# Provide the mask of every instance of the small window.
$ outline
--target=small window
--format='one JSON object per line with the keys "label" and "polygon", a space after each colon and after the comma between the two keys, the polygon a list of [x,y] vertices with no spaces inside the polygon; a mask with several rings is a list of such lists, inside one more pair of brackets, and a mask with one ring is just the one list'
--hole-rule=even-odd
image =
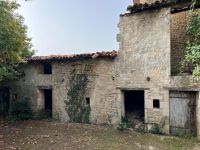
{"label": "small window", "polygon": [[44,66],[44,74],[52,74],[52,67],[51,63],[45,63]]}
{"label": "small window", "polygon": [[86,105],[90,105],[90,98],[88,96],[86,99]]}
{"label": "small window", "polygon": [[159,99],[154,99],[153,102],[153,108],[159,109],[160,107],[160,103]]}

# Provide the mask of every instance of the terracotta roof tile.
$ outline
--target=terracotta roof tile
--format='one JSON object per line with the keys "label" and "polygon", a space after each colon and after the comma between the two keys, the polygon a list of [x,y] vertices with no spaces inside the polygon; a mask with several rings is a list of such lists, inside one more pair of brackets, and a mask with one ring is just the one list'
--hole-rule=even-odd
{"label": "terracotta roof tile", "polygon": [[34,56],[28,59],[27,61],[30,62],[52,61],[66,61],[83,60],[88,59],[105,58],[111,58],[111,59],[115,58],[118,54],[118,52],[113,50],[114,51],[106,52],[102,51],[102,52],[91,53],[83,54],[65,55],[57,55],[41,56]]}
{"label": "terracotta roof tile", "polygon": [[[120,16],[122,16],[127,15],[138,12],[142,12],[143,11],[156,9],[170,7],[172,8],[172,13],[175,12],[183,11],[186,10],[190,9],[190,1],[186,0],[158,0],[152,3],[143,3],[145,4],[140,3],[142,4],[138,3],[140,4],[137,3],[131,6],[128,6],[127,11],[131,12],[130,13],[126,13],[126,14]],[[199,4],[200,0],[197,0],[196,7],[197,8],[199,8]],[[182,5],[179,5],[180,4]]]}

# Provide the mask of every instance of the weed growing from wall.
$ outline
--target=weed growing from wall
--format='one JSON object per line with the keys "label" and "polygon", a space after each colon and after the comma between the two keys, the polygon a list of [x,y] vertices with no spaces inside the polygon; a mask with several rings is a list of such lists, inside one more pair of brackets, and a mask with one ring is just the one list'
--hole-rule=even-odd
{"label": "weed growing from wall", "polygon": [[69,116],[71,122],[82,123],[89,123],[90,110],[91,110],[89,105],[88,107],[85,103],[85,94],[88,81],[88,78],[86,74],[85,73],[81,74],[76,74],[76,71],[73,70],[72,74],[73,74],[72,80],[71,81],[70,88],[67,94],[67,101],[65,102],[66,104],[66,110]]}
{"label": "weed growing from wall", "polygon": [[131,127],[130,123],[126,117],[121,116],[121,119],[118,125],[118,128],[116,129],[121,130],[126,130],[126,129]]}

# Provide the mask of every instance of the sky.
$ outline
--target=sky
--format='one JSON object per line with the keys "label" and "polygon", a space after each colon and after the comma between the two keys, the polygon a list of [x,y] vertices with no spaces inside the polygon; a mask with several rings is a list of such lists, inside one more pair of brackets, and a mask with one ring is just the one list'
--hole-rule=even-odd
{"label": "sky", "polygon": [[37,51],[35,55],[67,54],[72,54],[87,53],[99,51],[105,51],[118,50],[118,43],[116,40],[116,34],[120,32],[117,26],[119,22],[119,15],[126,12],[126,9],[128,5],[132,4],[132,0],[33,0],[25,2],[22,0],[20,0],[21,8],[20,6],[19,13],[25,18],[25,23],[28,28],[28,36],[32,39],[33,49]]}

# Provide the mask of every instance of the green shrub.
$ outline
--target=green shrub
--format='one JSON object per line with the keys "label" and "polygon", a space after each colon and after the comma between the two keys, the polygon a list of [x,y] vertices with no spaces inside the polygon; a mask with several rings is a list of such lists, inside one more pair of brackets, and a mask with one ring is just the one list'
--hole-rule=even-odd
{"label": "green shrub", "polygon": [[154,124],[149,131],[150,133],[155,134],[161,134],[161,128],[160,124]]}
{"label": "green shrub", "polygon": [[89,119],[91,109],[90,106],[85,106],[82,111],[82,118],[81,122],[84,123],[89,123],[90,121],[90,117]]}
{"label": "green shrub", "polygon": [[30,104],[30,99],[28,98],[22,98],[24,99],[17,100],[14,102],[13,102],[12,106],[12,110],[11,110],[9,118],[11,121],[24,120],[31,119],[32,117],[32,112]]}
{"label": "green shrub", "polygon": [[118,130],[124,130],[130,127],[130,124],[127,118],[122,116],[120,121],[118,125]]}

